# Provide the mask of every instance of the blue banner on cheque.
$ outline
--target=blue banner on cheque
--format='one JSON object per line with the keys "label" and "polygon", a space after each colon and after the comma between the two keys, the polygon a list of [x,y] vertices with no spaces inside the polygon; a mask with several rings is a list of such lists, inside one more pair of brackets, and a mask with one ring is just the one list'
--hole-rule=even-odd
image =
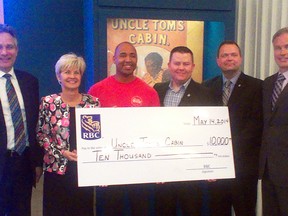
{"label": "blue banner on cheque", "polygon": [[144,108],[76,108],[77,149],[78,157],[78,178],[79,186],[88,186],[145,183],[195,180],[218,179],[235,178],[234,164],[228,107],[146,107]]}

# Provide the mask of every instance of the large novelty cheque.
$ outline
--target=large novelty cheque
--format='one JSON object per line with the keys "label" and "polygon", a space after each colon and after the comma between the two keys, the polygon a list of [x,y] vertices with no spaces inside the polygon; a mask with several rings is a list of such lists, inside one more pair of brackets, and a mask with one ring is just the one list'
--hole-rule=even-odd
{"label": "large novelty cheque", "polygon": [[76,108],[77,149],[78,157],[78,178],[79,186],[89,186],[142,183],[178,181],[235,178],[229,116],[227,107],[147,107],[143,108]]}

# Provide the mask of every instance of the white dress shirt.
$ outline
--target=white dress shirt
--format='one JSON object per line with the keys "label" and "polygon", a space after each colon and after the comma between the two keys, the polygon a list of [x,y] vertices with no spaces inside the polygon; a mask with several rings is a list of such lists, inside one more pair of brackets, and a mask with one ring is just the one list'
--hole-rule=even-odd
{"label": "white dress shirt", "polygon": [[[284,75],[285,79],[283,82],[282,87],[282,91],[287,84],[288,82],[288,71],[286,71],[281,73]],[[279,72],[278,71],[278,73],[279,73]]]}
{"label": "white dress shirt", "polygon": [[[14,132],[14,128],[12,120],[11,111],[10,111],[8,99],[6,91],[6,79],[7,78],[3,77],[6,73],[0,70],[0,99],[3,111],[4,118],[6,126],[7,134],[7,149],[12,150],[14,149],[15,145]],[[24,123],[24,127],[26,136],[26,145],[28,145],[27,127],[26,116],[23,99],[19,84],[18,83],[17,79],[14,72],[14,71],[13,67],[8,73],[12,76],[11,81],[13,85],[17,95],[21,110]],[[29,85],[28,82],[27,85]]]}

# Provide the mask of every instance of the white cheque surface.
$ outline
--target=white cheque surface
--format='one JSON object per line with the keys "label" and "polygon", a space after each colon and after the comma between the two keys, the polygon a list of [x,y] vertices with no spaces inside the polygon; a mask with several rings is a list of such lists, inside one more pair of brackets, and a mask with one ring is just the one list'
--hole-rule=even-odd
{"label": "white cheque surface", "polygon": [[148,107],[144,108],[76,108],[77,149],[78,157],[78,178],[79,186],[89,186],[142,183],[213,179],[235,178],[229,116],[227,107]]}

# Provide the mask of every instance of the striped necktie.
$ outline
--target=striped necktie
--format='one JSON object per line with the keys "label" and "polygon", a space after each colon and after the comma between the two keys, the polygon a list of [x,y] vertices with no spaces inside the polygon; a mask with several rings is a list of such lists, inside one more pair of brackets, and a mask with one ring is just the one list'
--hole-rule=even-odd
{"label": "striped necktie", "polygon": [[275,105],[278,98],[282,90],[282,86],[285,79],[285,76],[281,73],[279,73],[276,81],[275,84],[272,95],[272,110],[274,110]]}
{"label": "striped necktie", "polygon": [[230,93],[230,89],[232,82],[229,80],[227,80],[224,85],[222,96],[222,101],[224,106],[227,106],[229,99]]}
{"label": "striped necktie", "polygon": [[11,82],[11,75],[9,74],[4,74],[6,75],[2,76],[6,78],[6,90],[10,108],[14,130],[15,150],[19,155],[21,155],[25,149],[26,145],[25,133],[24,128],[24,124],[19,102],[15,91],[14,87]]}

